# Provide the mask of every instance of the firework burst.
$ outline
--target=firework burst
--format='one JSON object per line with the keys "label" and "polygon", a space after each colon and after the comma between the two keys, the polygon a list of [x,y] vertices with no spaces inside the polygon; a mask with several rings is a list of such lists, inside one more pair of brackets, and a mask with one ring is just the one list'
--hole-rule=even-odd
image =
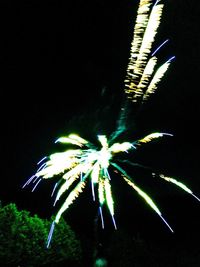
{"label": "firework burst", "polygon": [[[126,119],[126,106],[124,106],[120,115],[117,129],[108,137],[105,135],[97,135],[98,145],[96,146],[83,138],[76,134],[71,134],[57,139],[55,143],[60,143],[70,147],[66,151],[53,154],[43,159],[38,163],[39,167],[35,174],[25,183],[23,187],[33,183],[33,192],[42,180],[49,179],[60,176],[60,180],[55,185],[52,195],[56,194],[54,205],[58,202],[65,192],[69,193],[57,213],[49,233],[47,244],[47,248],[50,243],[55,225],[58,223],[62,215],[83,191],[87,183],[91,184],[93,200],[97,200],[99,204],[99,213],[101,217],[102,226],[104,229],[104,222],[102,208],[105,204],[109,210],[115,230],[117,227],[114,216],[114,201],[112,195],[111,183],[112,179],[111,171],[113,170],[131,187],[137,192],[158,215],[173,233],[173,230],[164,218],[160,210],[149,195],[141,189],[123,167],[123,160],[115,160],[115,156],[124,154],[128,155],[129,151],[137,150],[142,145],[156,139],[166,136],[172,136],[168,133],[152,133],[142,138],[135,141],[130,141],[116,142],[116,138],[125,130],[121,122]],[[157,66],[158,61],[156,54],[168,41],[167,39],[152,52],[153,45],[162,14],[163,8],[163,4],[159,0],[154,3],[150,0],[140,0],[134,31],[129,61],[127,68],[127,73],[124,82],[124,91],[127,101],[143,103],[156,91],[158,84],[167,70],[174,57],[170,57],[163,65]],[[187,186],[173,178],[159,173],[151,172],[153,176],[158,177],[177,186],[194,197],[199,201],[200,200]],[[126,162],[133,166],[145,167],[134,163],[127,159]]]}

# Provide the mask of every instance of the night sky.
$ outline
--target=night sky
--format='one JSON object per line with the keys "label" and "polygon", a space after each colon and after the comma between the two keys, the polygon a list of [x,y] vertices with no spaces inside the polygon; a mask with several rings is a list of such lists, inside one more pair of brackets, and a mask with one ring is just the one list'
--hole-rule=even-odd
{"label": "night sky", "polygon": [[[87,139],[93,140],[99,132],[113,131],[117,117],[117,113],[123,93],[123,81],[126,73],[133,28],[139,1],[134,0],[112,1],[107,0],[43,1],[0,1],[0,60],[1,74],[0,78],[1,98],[1,181],[0,198],[3,204],[14,202],[19,207],[49,218],[54,211],[50,197],[52,183],[43,184],[32,194],[30,188],[21,189],[22,185],[36,170],[36,164],[43,156],[48,155],[60,149],[54,142],[59,136],[75,131]],[[159,89],[149,100],[137,116],[136,121],[130,120],[130,125],[135,125],[129,137],[133,139],[155,131],[172,133],[174,137],[166,138],[145,147],[135,155],[137,162],[154,168],[187,184],[199,197],[200,195],[199,158],[198,148],[199,144],[198,130],[199,114],[199,74],[200,46],[199,23],[200,9],[194,0],[167,0],[155,45],[155,47],[169,37],[169,41],[158,54],[161,63],[173,55],[177,56],[159,85]],[[145,172],[141,174],[136,170],[141,180],[137,180],[154,198],[175,231],[175,238],[196,244],[200,236],[199,226],[200,220],[200,203],[173,185],[156,181]],[[119,183],[120,187],[114,187],[114,191],[119,197],[115,195],[116,203],[122,201],[121,204],[117,204],[116,213],[122,225],[124,219],[128,225],[127,215],[133,213],[132,227],[137,228],[141,233],[166,238],[171,234],[157,217],[135,193]],[[86,199],[82,199],[85,206],[79,201],[68,211],[68,215],[80,217],[85,213],[83,225],[87,225],[92,201],[90,192],[86,192]]]}

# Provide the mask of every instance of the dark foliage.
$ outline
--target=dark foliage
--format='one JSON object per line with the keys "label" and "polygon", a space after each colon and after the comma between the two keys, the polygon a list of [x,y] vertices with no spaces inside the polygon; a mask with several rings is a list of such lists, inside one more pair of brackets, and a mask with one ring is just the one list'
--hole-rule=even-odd
{"label": "dark foliage", "polygon": [[50,222],[48,220],[39,218],[37,215],[31,216],[29,212],[24,210],[19,211],[14,203],[10,203],[0,209],[0,266],[18,266],[22,267],[47,266],[60,266],[59,264],[63,262],[67,263],[67,266],[71,266],[72,262],[76,267],[81,258],[81,251],[80,244],[75,235],[75,234],[68,224],[63,219],[56,228],[50,249],[46,249],[46,244],[45,244],[50,226]]}

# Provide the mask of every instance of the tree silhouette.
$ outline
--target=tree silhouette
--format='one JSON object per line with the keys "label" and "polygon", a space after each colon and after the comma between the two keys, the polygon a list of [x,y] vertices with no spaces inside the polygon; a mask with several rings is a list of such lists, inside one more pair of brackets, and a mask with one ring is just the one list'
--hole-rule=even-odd
{"label": "tree silhouette", "polygon": [[30,266],[28,267],[37,266],[46,266],[44,265],[53,266],[50,264],[58,264],[62,261],[78,263],[81,257],[81,251],[80,244],[76,237],[74,232],[66,222],[63,219],[55,232],[55,237],[50,250],[45,249],[45,244],[48,233],[50,222],[46,219],[40,219],[37,215],[31,216],[29,212],[24,210],[19,211],[14,203],[9,204],[0,208],[0,263],[4,266]]}

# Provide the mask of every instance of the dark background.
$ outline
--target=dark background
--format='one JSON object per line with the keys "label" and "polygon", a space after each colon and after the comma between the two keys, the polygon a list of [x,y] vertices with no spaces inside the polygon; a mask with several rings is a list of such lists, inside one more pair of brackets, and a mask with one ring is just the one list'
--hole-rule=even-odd
{"label": "dark background", "polygon": [[[123,82],[128,62],[132,33],[139,1],[134,0],[112,1],[99,0],[87,1],[0,1],[0,50],[1,134],[1,181],[0,198],[3,204],[15,202],[19,207],[48,218],[57,210],[52,208],[50,196],[52,186],[50,182],[44,183],[32,194],[30,188],[21,189],[22,185],[36,170],[36,164],[43,156],[53,153],[58,149],[54,142],[58,137],[76,130],[82,136],[91,140],[100,132],[111,131],[115,125],[123,91]],[[165,4],[162,20],[155,43],[155,47],[169,37],[170,42],[158,53],[162,62],[172,56],[176,57],[160,84],[158,90],[140,112],[129,140],[156,131],[173,133],[173,137],[163,139],[159,142],[154,142],[139,151],[135,157],[138,162],[152,167],[187,184],[199,197],[200,195],[199,164],[199,137],[198,133],[199,115],[199,64],[200,54],[199,21],[200,9],[194,0],[167,0]],[[200,204],[195,199],[172,184],[154,181],[148,173],[135,171],[141,180],[136,180],[155,200],[175,232],[172,239],[171,234],[158,218],[137,195],[125,186],[114,187],[116,207],[116,216],[122,225],[140,232],[143,237],[148,236],[152,239],[161,239],[172,245],[176,240],[196,248],[200,234],[199,228],[200,218]],[[90,192],[86,192],[86,196],[80,198],[68,212],[67,217],[72,217],[79,226],[87,229],[94,211]],[[133,121],[129,118],[131,126]]]}

